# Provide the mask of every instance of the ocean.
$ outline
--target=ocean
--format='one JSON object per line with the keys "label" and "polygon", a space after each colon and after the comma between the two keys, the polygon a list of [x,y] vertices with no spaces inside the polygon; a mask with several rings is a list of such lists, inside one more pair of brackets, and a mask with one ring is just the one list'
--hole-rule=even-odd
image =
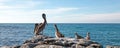
{"label": "ocean", "polygon": [[[76,32],[80,35],[84,37],[85,37],[87,32],[91,32],[90,33],[91,40],[98,42],[104,46],[105,47],[107,45],[120,45],[120,24],[118,23],[56,23],[57,25],[60,32],[66,36],[64,37],[73,37],[73,39],[75,35],[73,34]],[[21,45],[25,40],[29,39],[34,36],[34,31],[33,33],[34,29],[34,23],[0,23],[0,46],[7,46],[5,45],[9,46],[16,45]],[[49,23],[44,30],[44,35],[55,37],[55,32],[54,25],[55,23]]]}

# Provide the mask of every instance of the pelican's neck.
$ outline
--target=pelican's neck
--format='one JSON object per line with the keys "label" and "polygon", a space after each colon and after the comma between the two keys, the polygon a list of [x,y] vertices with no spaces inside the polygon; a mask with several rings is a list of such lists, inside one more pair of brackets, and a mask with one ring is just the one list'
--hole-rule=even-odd
{"label": "pelican's neck", "polygon": [[76,32],[75,35],[78,35]]}
{"label": "pelican's neck", "polygon": [[90,40],[90,36],[88,32],[86,38],[88,40]]}
{"label": "pelican's neck", "polygon": [[55,26],[56,32],[58,32],[59,31],[56,25]]}
{"label": "pelican's neck", "polygon": [[45,18],[43,23],[46,24],[47,24],[47,20]]}

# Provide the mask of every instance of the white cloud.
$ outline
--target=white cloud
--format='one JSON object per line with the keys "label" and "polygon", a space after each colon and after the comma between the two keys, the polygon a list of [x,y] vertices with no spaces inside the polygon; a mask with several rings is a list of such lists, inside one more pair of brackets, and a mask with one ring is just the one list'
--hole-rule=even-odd
{"label": "white cloud", "polygon": [[[110,22],[115,22],[120,23],[120,13],[115,13],[99,14],[87,14],[89,15],[83,14],[73,14],[75,13],[71,14],[66,14],[66,13],[74,11],[78,11],[79,13],[79,8],[75,8],[73,7],[69,8],[68,6],[68,8],[64,7],[59,8],[45,9],[41,9],[31,10],[34,9],[35,6],[39,6],[45,3],[46,2],[39,1],[39,2],[31,0],[24,0],[26,1],[22,0],[17,1],[19,0],[0,0],[0,23],[19,23],[17,22],[21,23],[19,22],[24,23],[31,23],[31,22],[33,23],[38,22],[42,22],[42,18],[41,15],[42,13],[46,13],[48,15],[47,18],[48,22],[57,23],[57,22],[66,23],[91,23],[108,22],[112,23]],[[8,4],[5,3],[10,1],[13,1],[10,3],[13,3],[13,4],[10,5]],[[16,1],[16,3],[15,3],[12,2]]]}
{"label": "white cloud", "polygon": [[11,5],[19,7],[18,6],[24,7],[28,7],[31,8],[39,5],[39,6],[44,4],[46,3],[42,1],[38,1],[28,0],[18,0],[20,1],[15,1],[17,2]]}
{"label": "white cloud", "polygon": [[[56,8],[57,9],[29,10],[29,11],[24,11],[24,10],[3,10],[3,11],[0,11],[1,14],[0,14],[0,18],[1,20],[0,21],[2,24],[3,22],[10,23],[10,22],[13,22],[13,23],[15,22],[16,23],[16,22],[24,22],[24,23],[27,23],[27,22],[30,23],[30,22],[34,22],[35,23],[35,22],[39,22],[42,21],[41,15],[43,12],[46,13],[48,15],[49,14],[50,17],[52,14],[61,14],[67,12],[68,11],[76,10],[77,8]],[[46,10],[44,11],[44,10]],[[46,12],[45,12],[46,11]]]}
{"label": "white cloud", "polygon": [[40,5],[38,6],[45,4],[45,2],[41,1],[28,0],[0,0],[0,10],[4,9],[8,10],[9,9],[27,9],[25,8],[29,9],[33,9],[34,7]]}
{"label": "white cloud", "polygon": [[106,14],[97,14],[85,15],[86,16],[81,18],[82,19],[83,18],[83,21],[92,22],[119,22],[120,18],[120,13],[110,13]]}
{"label": "white cloud", "polygon": [[50,9],[46,9],[36,10],[32,11],[32,14],[36,14],[43,13],[43,12],[49,14],[61,14],[69,11],[78,10],[80,8],[66,8],[62,7],[64,8],[60,8]]}
{"label": "white cloud", "polygon": [[41,15],[44,11],[47,15],[47,18],[48,22],[55,23],[120,23],[119,19],[120,21],[120,13],[113,13],[99,14],[86,14],[88,15],[84,14],[73,14],[75,13],[71,14],[67,14],[62,16],[59,14],[62,14],[66,12],[70,12],[71,11],[79,9],[77,8],[58,8],[54,9],[50,9],[36,10],[31,10],[27,11],[21,10],[6,10],[0,11],[1,15],[0,13],[0,20],[1,18],[0,23],[12,23],[10,22],[15,23],[21,23],[19,22],[24,23],[31,23],[42,22],[43,19],[42,19]]}
{"label": "white cloud", "polygon": [[41,15],[43,12],[47,14],[47,15],[62,14],[69,11],[76,10],[79,8],[63,8],[65,7],[50,9],[43,9],[31,10],[36,8],[34,8],[34,7],[42,5],[46,3],[47,2],[42,1],[38,0],[40,1],[28,0],[0,0],[0,22],[3,23],[9,23],[14,22],[12,23],[19,22],[39,22],[43,19],[41,19]]}
{"label": "white cloud", "polygon": [[0,6],[5,4],[7,2],[12,1],[14,0],[0,0]]}
{"label": "white cloud", "polygon": [[[82,14],[68,15],[67,14],[65,18],[65,16],[60,16],[54,17],[51,19],[49,19],[51,23],[52,22],[56,22],[69,23],[120,23],[120,13],[109,13],[105,14],[87,14],[89,15]],[[53,19],[55,20],[52,20]]]}
{"label": "white cloud", "polygon": [[6,2],[11,1],[13,0],[0,0],[0,2]]}

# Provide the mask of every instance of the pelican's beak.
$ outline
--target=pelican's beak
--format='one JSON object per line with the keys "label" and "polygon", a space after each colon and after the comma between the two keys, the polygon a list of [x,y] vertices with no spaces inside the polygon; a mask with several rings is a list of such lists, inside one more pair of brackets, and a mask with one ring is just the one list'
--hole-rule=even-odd
{"label": "pelican's beak", "polygon": [[45,19],[46,21],[46,16],[43,12],[42,16],[44,20]]}

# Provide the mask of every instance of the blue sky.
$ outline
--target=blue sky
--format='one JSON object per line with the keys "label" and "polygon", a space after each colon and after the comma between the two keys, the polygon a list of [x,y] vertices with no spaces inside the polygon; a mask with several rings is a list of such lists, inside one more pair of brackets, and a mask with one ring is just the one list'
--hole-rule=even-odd
{"label": "blue sky", "polygon": [[120,23],[120,0],[0,0],[0,23],[36,23],[43,22],[43,20],[41,16],[42,13],[46,13],[47,17],[48,24],[49,23]]}

